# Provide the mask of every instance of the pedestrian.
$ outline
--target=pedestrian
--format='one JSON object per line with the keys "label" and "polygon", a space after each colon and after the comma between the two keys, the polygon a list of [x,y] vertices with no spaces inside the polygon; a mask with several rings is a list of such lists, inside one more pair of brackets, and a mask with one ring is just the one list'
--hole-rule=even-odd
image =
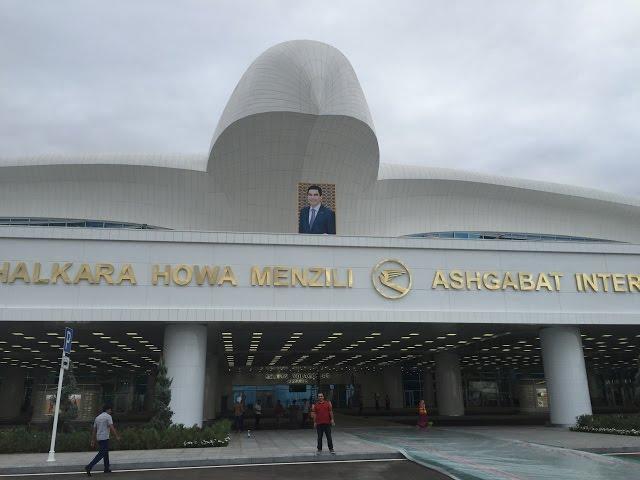
{"label": "pedestrian", "polygon": [[327,445],[331,454],[335,454],[332,440],[331,427],[335,425],[331,402],[325,400],[323,393],[318,393],[318,401],[313,405],[311,413],[314,427],[317,433],[317,454],[322,453],[322,441],[323,433],[326,437],[327,441]]}
{"label": "pedestrian", "polygon": [[92,431],[91,446],[94,449],[97,441],[99,447],[99,451],[92,461],[85,467],[85,471],[88,476],[91,476],[91,469],[101,460],[103,460],[105,474],[111,472],[109,458],[109,440],[111,432],[120,441],[120,437],[114,426],[112,416],[112,406],[105,404],[102,413],[95,418]]}
{"label": "pedestrian", "polygon": [[255,423],[255,428],[256,430],[260,429],[260,422],[262,415],[262,410],[261,401],[257,400],[253,407],[254,411]]}
{"label": "pedestrian", "polygon": [[426,405],[424,400],[420,400],[418,407],[418,422],[416,426],[416,427],[422,430],[428,427],[428,421]]}
{"label": "pedestrian", "polygon": [[289,408],[289,419],[290,427],[293,428],[297,427],[300,423],[299,415],[300,413],[300,409],[295,399],[292,402],[291,406]]}
{"label": "pedestrian", "polygon": [[242,402],[242,397],[238,396],[234,405],[234,430],[239,433],[239,432],[243,431],[244,427],[243,423],[244,417],[243,419],[244,411],[244,406]]}
{"label": "pedestrian", "polygon": [[301,428],[306,428],[307,423],[308,423],[310,407],[309,405],[309,401],[305,398],[302,408],[302,417]]}
{"label": "pedestrian", "polygon": [[276,405],[274,409],[274,412],[276,420],[276,428],[280,428],[280,423],[285,411],[283,405],[282,405],[280,400],[278,400]]}
{"label": "pedestrian", "polygon": [[385,397],[385,408],[388,412],[389,411],[391,407],[390,398],[388,394],[386,394]]}

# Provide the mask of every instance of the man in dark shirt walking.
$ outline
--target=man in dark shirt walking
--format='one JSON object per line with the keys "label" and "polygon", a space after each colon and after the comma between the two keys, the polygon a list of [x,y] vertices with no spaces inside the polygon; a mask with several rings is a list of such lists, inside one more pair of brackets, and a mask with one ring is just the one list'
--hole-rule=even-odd
{"label": "man in dark shirt walking", "polygon": [[327,445],[331,454],[335,454],[333,446],[331,431],[331,427],[335,425],[331,402],[325,400],[323,393],[318,393],[318,401],[313,405],[311,414],[314,422],[314,427],[317,432],[317,454],[320,454],[322,450],[322,441],[323,433],[326,437],[327,441]]}

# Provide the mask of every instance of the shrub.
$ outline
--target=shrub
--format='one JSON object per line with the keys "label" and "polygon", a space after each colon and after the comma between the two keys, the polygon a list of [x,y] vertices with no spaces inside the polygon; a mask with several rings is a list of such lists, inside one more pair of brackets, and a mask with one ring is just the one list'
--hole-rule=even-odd
{"label": "shrub", "polygon": [[611,414],[607,415],[582,415],[577,418],[577,423],[570,429],[574,431],[625,435],[640,436],[640,414]]}
{"label": "shrub", "polygon": [[171,389],[172,379],[167,376],[167,369],[163,358],[161,358],[158,367],[154,389],[153,405],[154,415],[150,424],[153,428],[162,429],[170,428],[173,413],[170,408],[171,396]]}
{"label": "shrub", "polygon": [[[121,440],[112,439],[110,447],[113,450],[141,450],[194,447],[212,447],[227,446],[229,441],[230,421],[225,419],[205,428],[177,426],[172,426],[166,429],[158,429],[150,427],[138,428],[126,428],[120,431]],[[20,427],[0,430],[0,453],[45,453],[49,451],[50,439],[51,432]],[[56,443],[56,452],[83,451],[93,450],[90,446],[91,432],[87,430],[67,433],[58,433]]]}

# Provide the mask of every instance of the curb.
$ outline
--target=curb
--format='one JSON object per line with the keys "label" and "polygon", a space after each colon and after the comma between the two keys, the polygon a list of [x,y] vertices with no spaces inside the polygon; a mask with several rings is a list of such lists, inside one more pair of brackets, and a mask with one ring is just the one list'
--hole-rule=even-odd
{"label": "curb", "polygon": [[[300,463],[330,461],[379,460],[392,460],[405,458],[400,452],[389,452],[387,453],[339,454],[334,456],[309,454],[291,455],[272,457],[260,457],[207,459],[143,461],[110,463],[114,471],[121,470],[175,468],[213,466],[226,466],[256,464],[289,463]],[[84,472],[84,464],[70,464],[66,465],[16,466],[0,468],[0,476],[51,473],[67,473]],[[101,468],[101,464],[95,470],[97,474]]]}

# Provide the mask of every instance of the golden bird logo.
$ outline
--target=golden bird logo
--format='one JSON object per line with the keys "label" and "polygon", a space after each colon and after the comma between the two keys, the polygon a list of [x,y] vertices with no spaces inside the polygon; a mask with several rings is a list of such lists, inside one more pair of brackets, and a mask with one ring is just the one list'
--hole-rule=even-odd
{"label": "golden bird logo", "polygon": [[380,295],[388,299],[399,299],[406,295],[412,287],[412,277],[411,273],[404,263],[398,260],[392,259],[386,259],[379,262],[372,270],[372,278],[373,286]]}
{"label": "golden bird logo", "polygon": [[405,294],[408,289],[397,284],[391,281],[395,278],[407,274],[407,272],[402,270],[394,269],[387,269],[380,272],[379,279],[382,284],[396,291],[401,294]]}

